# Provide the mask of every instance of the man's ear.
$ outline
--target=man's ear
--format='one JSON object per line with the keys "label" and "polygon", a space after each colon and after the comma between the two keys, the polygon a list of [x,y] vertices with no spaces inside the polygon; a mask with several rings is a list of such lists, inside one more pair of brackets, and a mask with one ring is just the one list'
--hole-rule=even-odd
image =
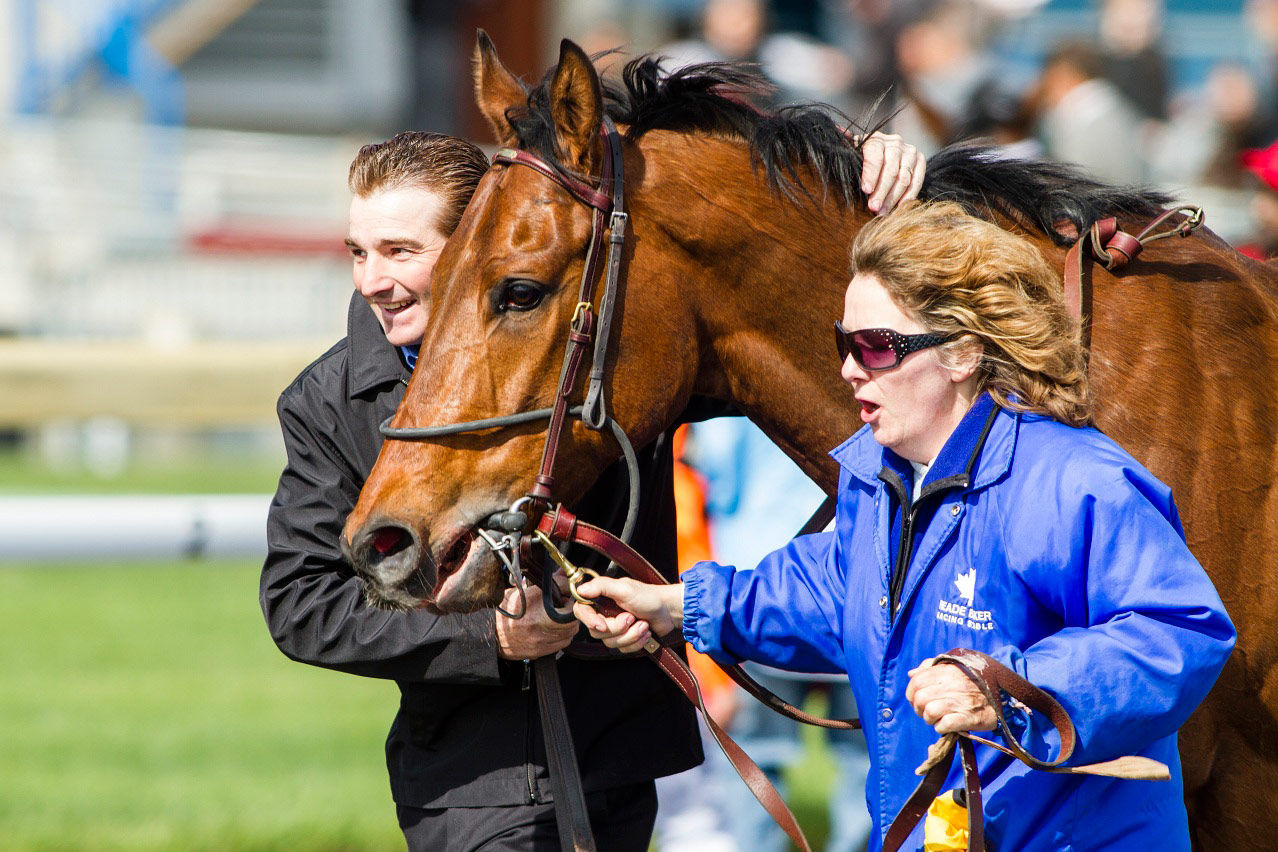
{"label": "man's ear", "polygon": [[477,35],[477,41],[473,59],[474,67],[475,94],[478,107],[493,128],[499,146],[513,146],[516,141],[516,134],[505,114],[509,108],[526,104],[527,90],[522,81],[506,68],[499,59],[492,41],[484,30],[480,29]]}
{"label": "man's ear", "polygon": [[561,41],[560,58],[550,85],[550,110],[554,122],[557,153],[564,165],[580,173],[591,174],[597,169],[597,143],[603,112],[601,86],[598,75],[589,58],[580,47],[568,39]]}

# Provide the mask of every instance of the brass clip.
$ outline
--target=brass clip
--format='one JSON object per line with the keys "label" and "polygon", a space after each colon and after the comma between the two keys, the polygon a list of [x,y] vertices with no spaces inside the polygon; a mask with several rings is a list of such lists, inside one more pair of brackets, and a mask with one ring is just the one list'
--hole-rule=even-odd
{"label": "brass clip", "polygon": [[591,302],[582,301],[577,303],[574,309],[574,312],[570,321],[570,325],[575,327],[582,314],[586,310],[594,308]]}
{"label": "brass clip", "polygon": [[559,550],[552,539],[541,530],[537,528],[534,532],[535,537],[543,546],[552,559],[564,572],[567,579],[571,596],[578,602],[590,606],[594,606],[594,601],[583,597],[577,591],[577,586],[583,581],[583,576],[598,577],[599,573],[592,569],[573,565]]}

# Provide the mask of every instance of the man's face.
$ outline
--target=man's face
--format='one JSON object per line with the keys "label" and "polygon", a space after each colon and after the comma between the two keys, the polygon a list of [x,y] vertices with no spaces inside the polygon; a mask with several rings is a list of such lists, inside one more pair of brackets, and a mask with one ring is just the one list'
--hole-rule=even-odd
{"label": "man's face", "polygon": [[431,274],[447,238],[436,227],[445,206],[439,194],[416,185],[378,190],[366,196],[353,197],[350,208],[347,245],[353,257],[353,285],[371,306],[391,343],[398,346],[415,345],[421,341],[428,319]]}

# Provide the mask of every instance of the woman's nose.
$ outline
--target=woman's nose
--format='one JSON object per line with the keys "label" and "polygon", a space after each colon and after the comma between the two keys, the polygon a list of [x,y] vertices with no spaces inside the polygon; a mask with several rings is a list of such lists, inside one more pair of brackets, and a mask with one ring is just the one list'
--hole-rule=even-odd
{"label": "woman's nose", "polygon": [[846,382],[851,383],[868,379],[868,374],[862,369],[850,353],[844,360],[841,369],[841,376]]}

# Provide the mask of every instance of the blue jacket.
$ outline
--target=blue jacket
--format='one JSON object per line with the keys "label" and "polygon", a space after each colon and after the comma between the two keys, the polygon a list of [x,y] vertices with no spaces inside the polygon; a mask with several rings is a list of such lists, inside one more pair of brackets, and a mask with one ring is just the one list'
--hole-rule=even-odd
{"label": "blue jacket", "polygon": [[[918,503],[910,505],[912,468],[863,429],[831,454],[841,464],[836,530],[794,540],[749,571],[703,562],[686,574],[684,635],[699,650],[729,661],[749,659],[797,671],[847,673],[855,693],[872,760],[866,793],[875,828],[872,849],[880,848],[887,827],[918,781],[913,772],[938,736],[906,702],[907,671],[926,658],[959,646],[987,652],[1057,698],[1078,726],[1074,765],[1139,753],[1171,767],[1171,784],[1036,772],[986,747],[976,746],[985,792],[987,833],[998,852],[1121,849],[1190,850],[1175,733],[1210,689],[1234,644],[1235,632],[1215,589],[1187,547],[1170,491],[1120,447],[1095,429],[1075,429],[1047,418],[1005,411],[982,395],[952,435],[928,472]],[[1059,741],[1045,720],[1015,711],[1012,718],[1031,753],[1054,758]],[[962,786],[957,760],[945,789]],[[904,848],[921,848],[921,826]],[[904,581],[894,594],[893,569]]]}

